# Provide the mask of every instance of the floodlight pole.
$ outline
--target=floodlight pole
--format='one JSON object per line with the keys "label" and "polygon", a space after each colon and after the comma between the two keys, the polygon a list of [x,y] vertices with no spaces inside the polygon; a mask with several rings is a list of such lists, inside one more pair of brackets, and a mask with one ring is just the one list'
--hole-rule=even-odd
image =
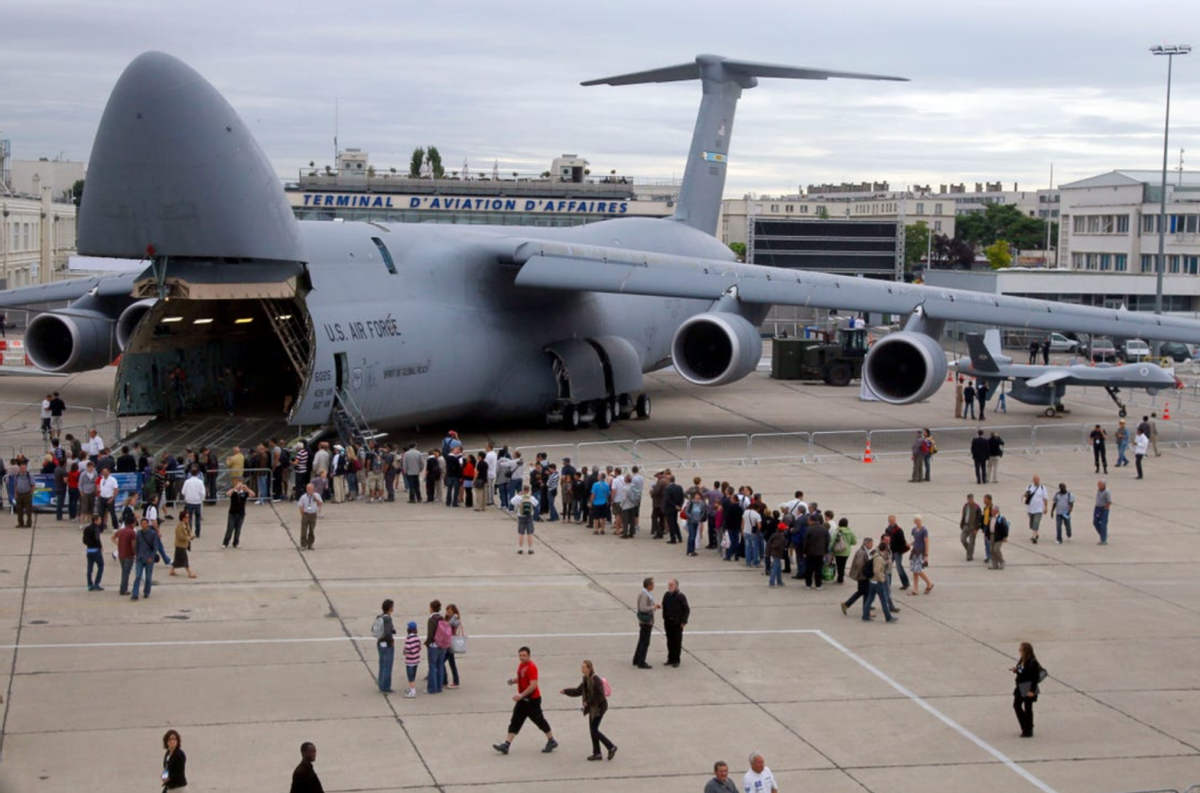
{"label": "floodlight pole", "polygon": [[[1156,262],[1156,277],[1155,314],[1162,314],[1163,304],[1163,286],[1165,266],[1165,250],[1168,150],[1170,107],[1170,99],[1173,57],[1177,55],[1187,55],[1191,50],[1191,45],[1159,45],[1149,49],[1155,55],[1166,55],[1168,59],[1168,67],[1162,172],[1158,237],[1158,250]],[[1155,340],[1155,355],[1161,342]]]}

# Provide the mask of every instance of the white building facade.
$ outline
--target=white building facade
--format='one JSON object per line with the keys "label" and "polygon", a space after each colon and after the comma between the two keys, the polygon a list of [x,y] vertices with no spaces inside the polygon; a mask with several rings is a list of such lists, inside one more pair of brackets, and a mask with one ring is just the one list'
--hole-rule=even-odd
{"label": "white building facade", "polygon": [[[1160,171],[1121,170],[1062,185],[1062,229],[1060,233],[1060,261],[1064,267],[1078,271],[1123,274],[1156,274],[1162,175]],[[1165,276],[1200,276],[1200,172],[1175,172],[1168,177],[1165,229]],[[1164,296],[1178,293],[1164,287]]]}
{"label": "white building facade", "polygon": [[51,188],[43,188],[41,201],[32,198],[0,196],[0,290],[41,283],[48,283],[59,277],[66,277],[68,260],[76,248],[76,208],[73,204],[53,201]]}

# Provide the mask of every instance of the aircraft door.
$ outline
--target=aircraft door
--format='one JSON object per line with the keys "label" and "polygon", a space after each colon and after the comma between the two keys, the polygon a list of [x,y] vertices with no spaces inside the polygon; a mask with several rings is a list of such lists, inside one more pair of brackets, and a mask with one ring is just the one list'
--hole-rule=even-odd
{"label": "aircraft door", "polygon": [[345,352],[335,353],[334,359],[335,361],[335,389],[339,392],[344,391],[346,384],[345,380],[347,369],[347,357]]}

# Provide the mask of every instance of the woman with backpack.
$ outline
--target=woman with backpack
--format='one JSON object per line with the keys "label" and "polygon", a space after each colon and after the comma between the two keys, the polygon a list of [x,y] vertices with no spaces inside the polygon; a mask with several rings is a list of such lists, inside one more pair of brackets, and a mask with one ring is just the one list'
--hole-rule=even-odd
{"label": "woman with backpack", "polygon": [[1016,665],[1009,670],[1016,675],[1016,685],[1014,689],[1014,708],[1021,730],[1021,737],[1028,738],[1033,736],[1033,704],[1038,700],[1039,684],[1045,677],[1044,671],[1037,660],[1030,642],[1022,642],[1019,647],[1019,655]]}
{"label": "woman with backpack", "polygon": [[581,665],[582,677],[580,685],[574,688],[560,690],[561,694],[571,697],[581,697],[582,703],[581,711],[587,716],[592,743],[592,753],[587,759],[591,761],[601,760],[600,744],[607,748],[607,759],[612,760],[618,749],[600,730],[600,724],[607,710],[607,698],[611,691],[606,680],[595,673],[593,663],[589,660],[584,660]]}
{"label": "woman with backpack", "polygon": [[854,548],[857,544],[857,537],[849,527],[848,519],[843,516],[839,521],[830,546],[837,570],[836,580],[837,584],[843,584],[847,562]]}

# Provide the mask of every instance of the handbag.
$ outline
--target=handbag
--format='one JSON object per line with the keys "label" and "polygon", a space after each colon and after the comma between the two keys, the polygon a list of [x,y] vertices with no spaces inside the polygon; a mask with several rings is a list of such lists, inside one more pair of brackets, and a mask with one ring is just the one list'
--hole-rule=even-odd
{"label": "handbag", "polygon": [[464,630],[460,627],[459,632],[452,636],[451,641],[451,651],[456,655],[467,654],[467,636]]}
{"label": "handbag", "polygon": [[833,581],[836,576],[836,567],[834,563],[830,562],[826,562],[822,568],[821,574],[824,582],[828,582]]}

